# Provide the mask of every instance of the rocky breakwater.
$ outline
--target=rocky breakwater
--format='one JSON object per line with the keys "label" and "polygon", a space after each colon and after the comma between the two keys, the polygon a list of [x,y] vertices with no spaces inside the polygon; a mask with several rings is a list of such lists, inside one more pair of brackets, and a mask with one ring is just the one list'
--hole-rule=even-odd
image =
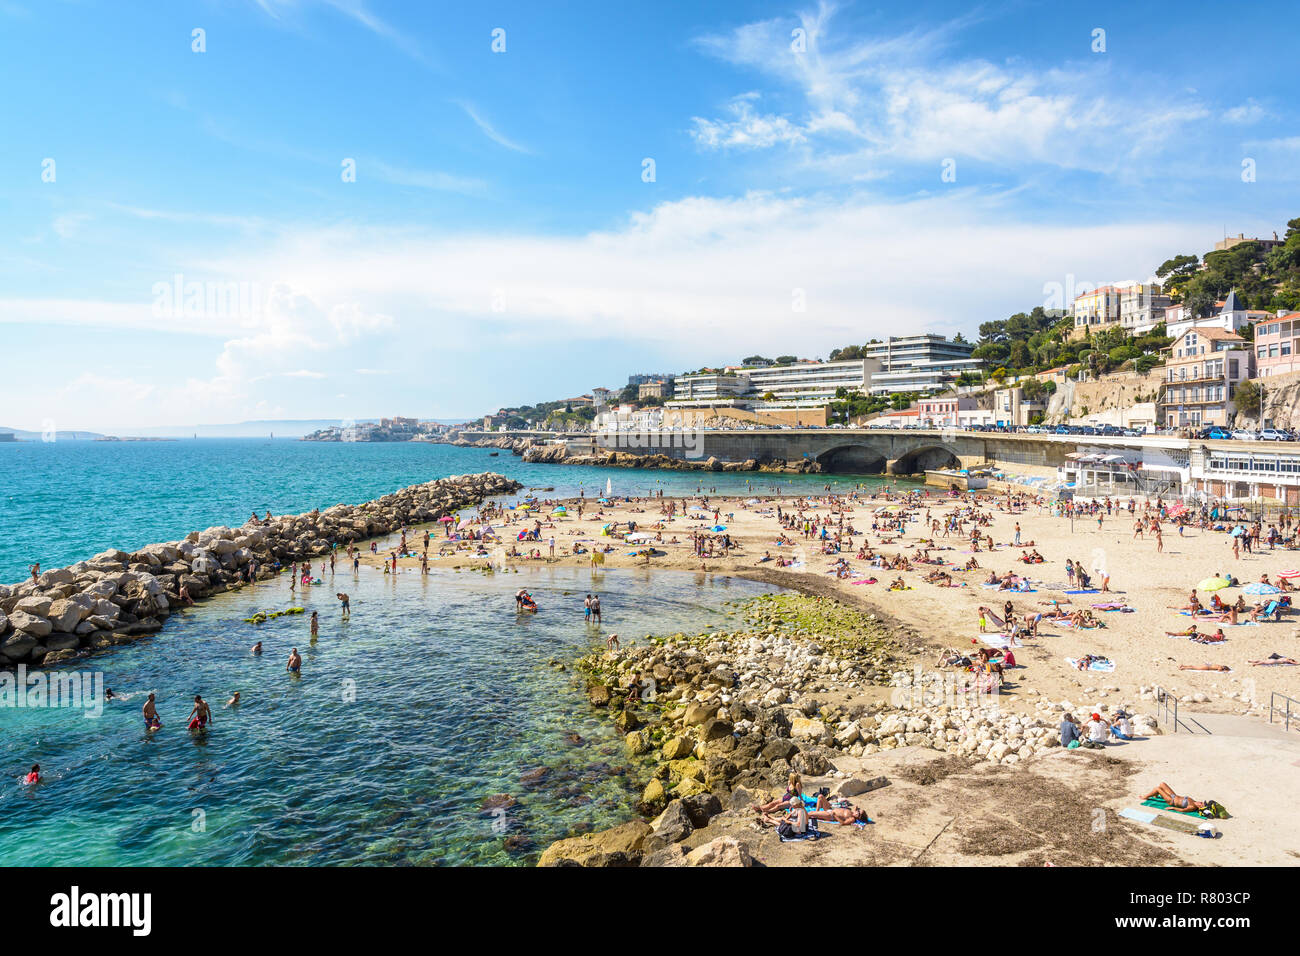
{"label": "rocky breakwater", "polygon": [[190,533],[182,540],[148,545],[133,552],[111,549],[67,567],[46,570],[34,580],[0,588],[0,666],[47,664],[156,632],[180,602],[181,585],[194,600],[240,586],[251,576],[260,579],[274,576],[276,565],[329,553],[333,546],[390,533],[405,525],[423,524],[492,496],[518,490],[519,484],[496,473],[451,477],[411,487],[360,505],[339,505],[301,515],[276,517],[236,529],[216,527]]}
{"label": "rocky breakwater", "polygon": [[[996,697],[974,703],[954,697],[948,676],[899,669],[900,655],[921,651],[871,618],[830,599],[784,594],[758,598],[743,605],[744,627],[730,631],[649,639],[647,644],[591,655],[580,662],[591,706],[607,711],[632,756],[649,762],[652,774],[638,807],[645,819],[551,845],[539,865],[693,865],[679,844],[719,813],[781,792],[791,771],[829,783],[835,797],[854,797],[885,782],[839,770],[837,762],[860,767],[862,757],[906,746],[920,746],[976,760],[1016,766],[1059,745],[1059,714],[1074,704],[1040,700],[1032,713],[1014,713],[1000,708]],[[714,850],[707,857],[743,863],[748,852]],[[1139,715],[1134,722],[1140,735],[1159,733],[1152,718]],[[1078,709],[1109,711],[1101,701]]]}
{"label": "rocky breakwater", "polygon": [[821,465],[812,459],[790,463],[780,460],[761,462],[755,459],[728,461],[711,456],[703,459],[686,459],[660,454],[644,454],[615,450],[602,450],[589,453],[574,453],[562,445],[548,445],[530,444],[519,452],[525,462],[563,464],[597,467],[610,467],[689,471],[799,473],[815,473],[821,471]]}

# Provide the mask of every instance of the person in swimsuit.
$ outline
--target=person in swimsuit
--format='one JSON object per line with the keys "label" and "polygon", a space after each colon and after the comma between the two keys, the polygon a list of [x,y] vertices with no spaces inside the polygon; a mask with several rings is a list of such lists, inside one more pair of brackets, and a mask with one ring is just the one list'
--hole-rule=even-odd
{"label": "person in swimsuit", "polygon": [[591,595],[591,620],[598,626],[602,623],[601,611],[601,605],[599,595]]}
{"label": "person in swimsuit", "polygon": [[606,640],[607,648],[611,651],[618,650],[620,646],[619,638],[616,633],[611,633]]}
{"label": "person in swimsuit", "polygon": [[310,620],[310,634],[313,641],[317,640],[319,627],[318,618],[318,612],[313,611]]}
{"label": "person in swimsuit", "polygon": [[201,696],[196,694],[194,699],[195,703],[188,720],[188,730],[204,730],[211,721],[211,713],[209,705],[203,700]]}
{"label": "person in swimsuit", "polygon": [[867,812],[863,809],[850,806],[815,810],[808,813],[809,819],[827,822],[834,822],[842,826],[870,822]]}
{"label": "person in swimsuit", "polygon": [[343,619],[350,619],[350,598],[348,594],[344,593],[336,593],[336,598],[340,600],[342,608],[342,615]]}
{"label": "person in swimsuit", "polygon": [[1162,782],[1156,788],[1141,798],[1143,801],[1157,797],[1161,797],[1169,804],[1169,808],[1177,812],[1188,813],[1198,812],[1205,806],[1205,802],[1199,801],[1186,796],[1177,795],[1166,783]]}
{"label": "person in swimsuit", "polygon": [[36,784],[41,781],[40,770],[40,764],[33,764],[31,770],[25,777],[25,783],[29,785]]}
{"label": "person in swimsuit", "polygon": [[297,674],[301,671],[302,659],[295,646],[291,649],[291,653],[288,659],[286,670],[291,673]]}
{"label": "person in swimsuit", "polygon": [[148,696],[143,706],[142,711],[143,717],[148,731],[155,731],[161,727],[161,722],[156,710],[155,695],[152,691]]}
{"label": "person in swimsuit", "polygon": [[252,647],[250,652],[254,655],[261,655],[263,651],[263,646],[261,641],[257,641]]}
{"label": "person in swimsuit", "polygon": [[232,697],[227,702],[225,706],[229,708],[238,706],[240,702],[240,691],[235,691]]}

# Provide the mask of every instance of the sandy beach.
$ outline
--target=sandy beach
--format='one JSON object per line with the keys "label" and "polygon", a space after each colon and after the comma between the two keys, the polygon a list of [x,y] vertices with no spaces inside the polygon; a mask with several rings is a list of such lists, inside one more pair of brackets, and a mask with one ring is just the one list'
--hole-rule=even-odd
{"label": "sandy beach", "polygon": [[[660,500],[583,502],[583,518],[577,516],[578,501],[563,501],[568,514],[551,516],[557,502],[543,501],[538,512],[510,512],[492,522],[511,539],[504,545],[488,541],[486,556],[475,556],[468,543],[448,541],[442,528],[431,530],[430,562],[439,566],[516,566],[550,562],[549,539],[555,538],[555,563],[591,566],[590,553],[573,554],[573,547],[614,549],[603,556],[603,567],[643,567],[714,572],[749,577],[836,598],[888,619],[916,635],[931,649],[914,656],[916,664],[929,668],[942,648],[978,648],[980,605],[999,612],[1009,599],[1019,615],[1048,609],[1053,600],[1069,611],[1110,603],[1123,604],[1132,612],[1093,611],[1102,628],[1079,630],[1042,620],[1037,638],[1023,638],[1015,684],[1003,694],[1004,707],[1031,706],[1040,694],[1054,700],[1137,699],[1141,688],[1158,686],[1184,700],[1189,711],[1242,714],[1253,700],[1266,716],[1270,692],[1300,697],[1300,668],[1250,665],[1270,654],[1300,656],[1296,619],[1283,614],[1281,621],[1237,626],[1196,621],[1201,634],[1223,627],[1227,642],[1210,646],[1165,636],[1194,623],[1180,612],[1198,581],[1229,573],[1245,584],[1300,565],[1300,551],[1270,550],[1234,557],[1228,534],[1189,528],[1183,537],[1166,521],[1162,552],[1149,533],[1134,541],[1133,518],[1125,511],[1103,519],[1053,517],[1046,503],[1008,510],[1005,497],[981,496],[981,507],[993,520],[980,534],[992,536],[996,548],[973,553],[966,540],[938,535],[931,555],[944,561],[956,587],[940,587],[922,580],[936,565],[913,564],[913,571],[878,569],[855,557],[865,545],[886,556],[914,555],[923,538],[929,538],[928,521],[910,521],[902,535],[871,533],[872,517],[896,513],[899,506],[882,495],[845,502],[845,521],[858,532],[838,555],[822,554],[819,542],[788,534],[783,545],[775,507],[821,519],[832,512],[826,500],[759,495],[748,498],[710,496],[685,498],[689,509],[707,501],[710,510],[682,518],[682,498],[675,518],[661,514]],[[712,533],[714,508],[736,547],[728,556],[700,557],[693,554],[692,533]],[[1110,574],[1108,593],[1068,594],[1066,559],[1084,565],[1098,588],[1097,568]],[[628,520],[655,536],[653,557],[629,553],[646,549],[601,534],[606,524],[625,534]],[[1035,590],[1025,593],[981,587],[991,572],[1028,576]],[[940,520],[957,503],[933,491],[914,514]],[[1077,671],[1065,662],[1088,654],[1104,656],[1116,664],[1112,672]],[[541,522],[541,541],[514,541],[516,532]],[[1231,672],[1180,670],[1178,666],[1207,664],[1230,666]],[[853,574],[843,579],[831,572],[838,557],[846,558]],[[1045,562],[1028,566],[1016,559],[1026,550],[1038,551]],[[381,565],[388,554],[381,546],[379,556],[364,552],[362,563]],[[398,559],[398,568],[418,570],[418,555]],[[1225,603],[1233,604],[1242,589],[1228,588],[1218,592]],[[419,553],[423,532],[412,531],[407,546]],[[510,557],[503,552],[512,546],[525,555],[536,549],[540,557]],[[890,582],[901,576],[910,590],[889,591]],[[980,564],[977,570],[959,571],[972,557]],[[1022,547],[1011,545],[1019,523]],[[795,561],[792,566],[777,567],[777,557]],[[1208,605],[1211,594],[1199,592],[1200,601]],[[852,583],[875,577],[875,584]]]}
{"label": "sandy beach", "polygon": [[[1087,609],[1105,626],[1079,630],[1042,619],[1036,636],[1021,636],[998,705],[1005,712],[1044,715],[1048,704],[1066,703],[1084,721],[1091,709],[1121,705],[1154,715],[1156,685],[1181,699],[1179,716],[1191,733],[1162,726],[1163,735],[1114,749],[1106,771],[1068,751],[1053,750],[1015,772],[1031,775],[1010,790],[1024,800],[1039,778],[1059,784],[1050,803],[1067,814],[1071,806],[1123,808],[1161,780],[1184,792],[1210,794],[1235,812],[1221,827],[1232,842],[1195,840],[1133,823],[1146,850],[1125,856],[1127,862],[1290,864],[1300,852],[1286,823],[1285,799],[1300,764],[1300,735],[1267,722],[1271,692],[1300,697],[1300,671],[1289,666],[1253,666],[1249,661],[1298,654],[1295,620],[1223,627],[1227,642],[1211,646],[1165,635],[1188,628],[1193,620],[1179,613],[1198,581],[1229,573],[1245,584],[1296,566],[1298,554],[1281,548],[1234,556],[1228,533],[1162,524],[1163,548],[1149,532],[1136,540],[1126,499],[1108,519],[1055,516],[1049,503],[989,495],[964,500],[920,490],[902,534],[871,527],[900,514],[902,494],[819,499],[771,495],[565,502],[543,500],[533,511],[512,510],[459,528],[461,534],[490,527],[501,541],[449,541],[445,526],[431,529],[430,566],[508,570],[534,565],[592,566],[592,548],[604,555],[592,578],[592,590],[600,594],[600,568],[642,567],[744,576],[837,600],[894,629],[896,668],[933,671],[940,651],[952,647],[972,655],[981,644],[979,606],[1001,611],[1009,599],[1019,617],[1047,610],[1054,600],[1068,611]],[[890,808],[876,831],[879,846],[817,850],[827,863],[1086,863],[1091,854],[1073,851],[1079,820],[1016,847],[980,851],[970,819],[956,824],[941,841],[938,828],[924,840],[925,858],[908,850],[931,824],[907,811],[922,795],[910,770],[870,806]],[[943,771],[922,796],[949,812],[966,805],[991,827],[999,816],[981,800],[978,763],[970,772]],[[966,537],[934,535],[930,523],[973,503],[989,517],[976,553]],[[815,522],[834,515],[827,532],[845,528],[841,554],[824,553],[820,541],[780,528],[777,507]],[[924,748],[904,747],[860,758],[863,773],[951,758]],[[744,812],[730,811],[682,846],[687,849],[719,834],[761,836]],[[876,568],[858,557],[860,548],[888,558],[914,556],[933,535],[929,555],[946,565],[913,564],[911,571]],[[1109,574],[1109,593],[1068,594],[1066,559],[1088,568],[1095,588]],[[981,586],[992,572],[1028,576],[1033,590],[1015,593]],[[860,687],[833,695],[838,704],[885,701],[890,688]],[[397,559],[399,572],[418,574],[423,532],[412,528],[407,544],[415,554]],[[1101,655],[1115,664],[1112,672],[1079,671],[1066,662],[1084,655]],[[696,555],[692,535],[704,533],[714,542],[716,557]],[[774,841],[771,862],[799,862],[801,855]],[[922,579],[937,568],[950,574],[954,586],[937,586]],[[1180,670],[1180,665],[1225,664],[1231,672]],[[382,548],[361,561],[379,567],[393,553]],[[625,542],[630,520],[651,542]],[[1025,550],[1043,555],[1041,565],[1016,560]],[[1218,593],[1230,606],[1242,589],[1233,586]],[[724,557],[717,548],[724,533],[734,546]],[[1132,608],[1131,613],[1092,608],[1111,603]],[[539,540],[516,540],[525,529],[537,531]],[[1198,624],[1201,633],[1214,633],[1218,622]],[[900,576],[907,589],[888,590]],[[851,570],[834,573],[841,557]],[[979,569],[960,570],[973,557]],[[1111,783],[1098,789],[1099,772]],[[1022,545],[1013,546],[1018,523]],[[662,513],[672,501],[676,515]]]}

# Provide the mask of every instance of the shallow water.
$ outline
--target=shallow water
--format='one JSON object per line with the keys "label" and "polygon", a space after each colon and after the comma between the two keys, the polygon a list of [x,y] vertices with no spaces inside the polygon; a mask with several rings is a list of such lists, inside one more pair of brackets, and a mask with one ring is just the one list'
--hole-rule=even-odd
{"label": "shallow water", "polygon": [[[729,621],[724,603],[773,590],[745,580],[691,573],[536,568],[494,575],[439,569],[427,576],[364,569],[340,573],[294,598],[286,576],[221,596],[172,617],[161,634],[67,665],[61,670],[102,671],[104,685],[128,697],[90,719],[71,709],[0,709],[0,865],[527,864],[551,841],[581,828],[610,826],[628,818],[647,778],[625,755],[620,736],[587,706],[579,677],[547,666],[552,657],[569,663],[613,630],[626,640]],[[297,605],[321,612],[320,639],[311,646],[306,614],[249,625],[251,613]],[[183,727],[195,692],[207,698],[216,714],[210,731],[197,738]],[[604,629],[584,626],[582,596],[594,588],[602,597]],[[152,689],[165,727],[151,736],[144,732],[139,708]],[[536,615],[515,616],[512,593],[529,586],[542,608]],[[486,796],[512,794],[519,804],[497,818],[480,810]],[[40,762],[47,781],[33,788],[20,783],[31,763]],[[352,621],[341,623],[336,589],[352,594]],[[305,658],[300,678],[284,672],[291,646]],[[543,782],[530,788],[520,782],[522,773],[549,767]],[[235,689],[244,695],[237,713],[221,706]],[[248,649],[260,637],[266,653],[254,658]],[[505,849],[508,835],[525,844],[514,852]]]}

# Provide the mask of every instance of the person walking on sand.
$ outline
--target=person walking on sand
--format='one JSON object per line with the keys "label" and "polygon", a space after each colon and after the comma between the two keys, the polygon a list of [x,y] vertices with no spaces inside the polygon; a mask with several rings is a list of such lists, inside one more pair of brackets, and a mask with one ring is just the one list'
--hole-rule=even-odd
{"label": "person walking on sand", "polygon": [[344,593],[336,593],[336,598],[341,602],[342,612],[342,619],[346,620],[350,618],[350,598],[348,594]]}
{"label": "person walking on sand", "polygon": [[299,674],[302,664],[302,659],[296,647],[291,649],[291,653],[288,659],[286,667],[286,671],[295,675]]}

